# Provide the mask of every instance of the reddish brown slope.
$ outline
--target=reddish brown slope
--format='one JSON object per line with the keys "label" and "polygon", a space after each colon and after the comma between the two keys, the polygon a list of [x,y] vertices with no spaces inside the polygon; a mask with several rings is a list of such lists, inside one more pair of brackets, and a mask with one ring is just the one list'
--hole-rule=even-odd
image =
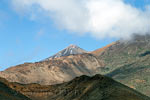
{"label": "reddish brown slope", "polygon": [[96,50],[92,52],[91,53],[95,55],[99,55],[108,48],[115,44],[117,42],[114,42],[102,48]]}

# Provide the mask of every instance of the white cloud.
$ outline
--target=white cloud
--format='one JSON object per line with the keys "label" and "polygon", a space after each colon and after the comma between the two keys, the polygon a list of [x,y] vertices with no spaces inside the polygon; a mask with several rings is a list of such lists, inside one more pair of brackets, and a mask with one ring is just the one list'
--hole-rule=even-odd
{"label": "white cloud", "polygon": [[61,28],[74,32],[78,32],[80,34],[85,33],[89,33],[93,36],[97,38],[108,38],[106,37],[113,38],[127,38],[131,36],[134,33],[144,34],[150,32],[150,11],[149,6],[146,7],[148,8],[144,11],[134,7],[128,4],[125,4],[123,0],[12,0],[14,6],[17,11],[21,12],[28,11],[31,16],[36,14],[38,18],[41,14],[45,14],[55,21],[54,22]]}

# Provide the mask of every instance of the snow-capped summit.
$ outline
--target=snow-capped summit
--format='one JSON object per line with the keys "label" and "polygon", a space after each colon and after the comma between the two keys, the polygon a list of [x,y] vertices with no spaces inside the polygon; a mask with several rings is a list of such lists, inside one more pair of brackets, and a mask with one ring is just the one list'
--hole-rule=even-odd
{"label": "snow-capped summit", "polygon": [[87,51],[84,50],[76,45],[71,44],[71,45],[61,51],[54,55],[46,59],[47,60],[60,57],[65,56],[73,55],[78,54],[86,53]]}

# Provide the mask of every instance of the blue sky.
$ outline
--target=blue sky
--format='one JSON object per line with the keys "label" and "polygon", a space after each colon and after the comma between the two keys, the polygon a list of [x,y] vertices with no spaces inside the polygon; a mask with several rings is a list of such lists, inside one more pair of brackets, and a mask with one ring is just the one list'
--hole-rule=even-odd
{"label": "blue sky", "polygon": [[[60,28],[55,25],[55,23],[54,19],[48,17],[43,15],[39,16],[43,18],[36,18],[36,20],[31,19],[30,15],[28,14],[21,14],[17,12],[8,0],[0,0],[0,47],[1,45],[0,54],[0,70],[3,70],[11,66],[12,66],[26,62],[33,62],[41,60],[46,58],[54,54],[63,49],[71,44],[75,44],[88,51],[91,51],[102,47],[120,38],[116,37],[109,37],[105,36],[104,38],[97,38],[90,33],[91,32],[86,32],[86,34],[79,34],[78,31],[71,31],[66,28]],[[139,9],[144,9],[146,4],[147,6],[150,2],[149,1],[137,0],[133,0],[137,2],[132,2],[132,0],[127,0],[126,2]]]}

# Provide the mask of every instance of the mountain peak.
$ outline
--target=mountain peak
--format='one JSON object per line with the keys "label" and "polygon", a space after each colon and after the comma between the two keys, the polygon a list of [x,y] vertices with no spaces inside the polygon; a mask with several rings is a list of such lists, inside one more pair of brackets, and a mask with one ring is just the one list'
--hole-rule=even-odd
{"label": "mountain peak", "polygon": [[70,44],[67,48],[78,48],[80,47],[74,44]]}
{"label": "mountain peak", "polygon": [[69,56],[69,55],[82,54],[88,52],[84,50],[78,46],[73,44],[72,44],[70,45],[66,48],[52,56],[46,59],[47,60],[48,60],[61,57],[64,56]]}

